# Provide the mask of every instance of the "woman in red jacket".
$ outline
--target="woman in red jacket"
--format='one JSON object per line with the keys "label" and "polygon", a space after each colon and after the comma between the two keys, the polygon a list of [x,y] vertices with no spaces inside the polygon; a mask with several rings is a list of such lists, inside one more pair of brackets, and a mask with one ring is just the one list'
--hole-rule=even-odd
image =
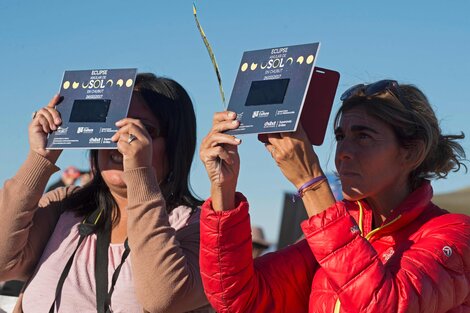
{"label": "woman in red jacket", "polygon": [[431,203],[432,189],[428,179],[446,177],[449,172],[459,170],[466,155],[457,141],[465,135],[442,135],[435,115],[425,95],[416,87],[391,80],[383,80],[367,85],[357,85],[346,91],[341,98],[343,102],[335,119],[335,131],[337,143],[335,162],[343,190],[344,201],[336,202],[327,183],[317,157],[303,130],[293,133],[269,134],[266,147],[287,179],[296,187],[310,218],[301,224],[306,239],[283,250],[252,260],[248,203],[244,196],[235,192],[239,170],[239,159],[237,150],[240,140],[222,132],[239,127],[234,112],[215,113],[212,129],[202,143],[200,154],[211,181],[211,198],[204,203],[201,221],[201,267],[204,286],[209,299],[218,312],[470,312],[470,216],[451,214]]}

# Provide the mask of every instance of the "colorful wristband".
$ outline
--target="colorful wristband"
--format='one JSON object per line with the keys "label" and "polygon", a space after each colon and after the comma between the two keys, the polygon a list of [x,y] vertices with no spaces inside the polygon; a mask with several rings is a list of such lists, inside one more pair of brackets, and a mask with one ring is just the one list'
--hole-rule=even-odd
{"label": "colorful wristband", "polygon": [[305,190],[317,183],[323,182],[323,181],[327,180],[326,176],[322,175],[317,177],[316,177],[305,183],[298,189],[297,193],[293,196],[292,201],[295,202],[295,197],[302,198]]}

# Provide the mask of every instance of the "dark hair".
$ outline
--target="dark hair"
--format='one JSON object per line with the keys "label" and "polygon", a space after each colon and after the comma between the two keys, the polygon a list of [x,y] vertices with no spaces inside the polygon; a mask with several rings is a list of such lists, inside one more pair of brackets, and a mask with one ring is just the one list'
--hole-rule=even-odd
{"label": "dark hair", "polygon": [[460,135],[443,135],[434,111],[424,93],[413,85],[399,84],[399,96],[389,92],[384,92],[367,97],[362,91],[345,100],[336,115],[334,121],[335,128],[339,125],[342,113],[357,107],[363,107],[367,113],[391,126],[399,143],[403,147],[412,149],[420,141],[425,145],[420,157],[417,167],[410,173],[409,182],[412,189],[416,188],[422,183],[423,179],[445,178],[450,171],[458,171],[462,166],[467,170],[467,166],[463,163],[466,159],[465,151],[457,141],[465,137],[462,131]]}
{"label": "dark hair", "polygon": [[[176,206],[185,205],[194,208],[203,203],[193,195],[189,182],[190,170],[196,146],[196,119],[191,99],[183,87],[174,80],[162,77],[158,77],[151,73],[142,73],[137,75],[134,90],[140,94],[159,122],[160,130],[159,136],[164,137],[168,162],[168,173],[159,184],[166,203],[167,212],[171,212]],[[93,179],[85,186],[66,200],[70,201],[63,207],[75,211],[80,215],[85,216],[99,207],[104,208],[104,216],[111,217],[114,225],[118,222],[120,217],[117,205],[101,175],[98,163],[98,150],[90,150],[90,160]],[[83,203],[84,199],[91,200]],[[99,228],[104,224],[99,223]]]}

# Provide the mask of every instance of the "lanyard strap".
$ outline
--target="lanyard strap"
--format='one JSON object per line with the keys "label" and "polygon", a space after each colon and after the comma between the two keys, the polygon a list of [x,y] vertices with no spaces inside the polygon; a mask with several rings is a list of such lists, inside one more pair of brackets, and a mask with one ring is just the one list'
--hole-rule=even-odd
{"label": "lanyard strap", "polygon": [[111,236],[111,222],[108,217],[105,221],[104,228],[100,231],[97,232],[97,237],[95,259],[95,277],[96,297],[97,313],[106,313],[105,309],[110,305],[106,303],[107,297],[106,297],[108,290],[108,260],[109,248]]}
{"label": "lanyard strap", "polygon": [[84,220],[78,227],[80,237],[77,245],[73,253],[66,264],[59,279],[56,289],[55,296],[54,300],[50,308],[49,313],[54,313],[55,304],[60,305],[60,298],[65,280],[69,273],[75,255],[84,239],[95,231],[97,221],[98,221],[101,215],[102,211],[97,209]]}
{"label": "lanyard strap", "polygon": [[[106,313],[110,312],[111,297],[121,269],[125,261],[130,253],[130,249],[127,237],[124,243],[125,249],[122,255],[120,264],[116,268],[113,274],[109,291],[108,290],[108,257],[111,234],[111,222],[109,218],[106,218],[104,230],[97,232],[97,240],[95,258],[95,277],[96,295],[97,313]],[[85,219],[78,227],[80,236],[78,243],[73,253],[70,257],[59,279],[56,289],[55,298],[50,308],[49,313],[54,313],[56,305],[60,307],[60,299],[64,282],[70,271],[73,260],[81,244],[85,238],[95,232],[96,228],[96,222],[99,220],[102,210],[95,210],[92,214]]]}
{"label": "lanyard strap", "polygon": [[73,260],[74,257],[80,245],[83,241],[85,237],[86,236],[80,236],[77,246],[74,251],[72,255],[69,259],[60,277],[57,285],[55,294],[55,298],[50,308],[49,313],[54,313],[55,304],[61,305],[60,304],[60,297],[61,295],[64,282],[70,270]]}
{"label": "lanyard strap", "polygon": [[[114,271],[111,281],[111,285],[108,292],[108,254],[109,240],[106,247],[103,243],[99,244],[98,242],[100,237],[103,237],[106,233],[101,236],[98,232],[97,248],[95,262],[95,281],[96,289],[97,311],[99,313],[110,313],[110,307],[112,294],[122,267],[130,252],[130,249],[127,237],[124,243],[125,249],[121,257],[121,261]],[[106,242],[107,238],[103,238],[101,242]],[[103,257],[99,257],[100,254]]]}

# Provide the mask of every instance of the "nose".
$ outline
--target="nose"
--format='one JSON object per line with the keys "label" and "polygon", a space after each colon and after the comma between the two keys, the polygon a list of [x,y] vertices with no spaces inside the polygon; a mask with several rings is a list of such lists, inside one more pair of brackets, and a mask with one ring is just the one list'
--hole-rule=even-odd
{"label": "nose", "polygon": [[337,161],[349,160],[353,158],[353,148],[351,143],[348,139],[344,138],[342,140],[337,142],[336,151],[336,157],[335,157]]}

